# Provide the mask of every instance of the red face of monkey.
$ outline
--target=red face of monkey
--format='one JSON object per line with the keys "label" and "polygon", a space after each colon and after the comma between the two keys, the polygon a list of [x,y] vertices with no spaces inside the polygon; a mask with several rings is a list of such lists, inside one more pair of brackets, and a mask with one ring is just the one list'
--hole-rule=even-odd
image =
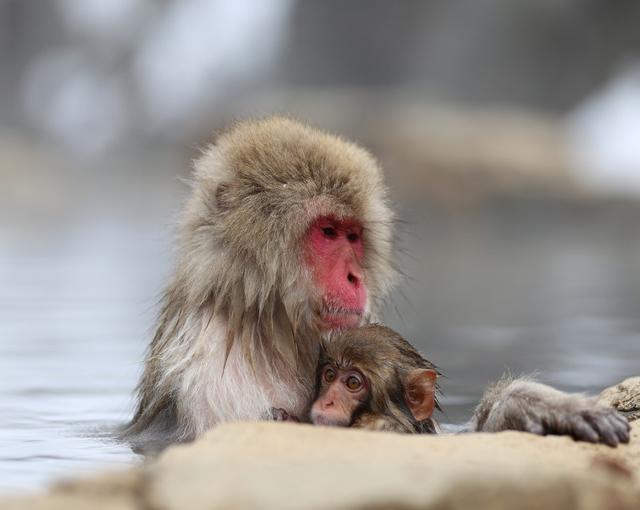
{"label": "red face of monkey", "polygon": [[306,261],[311,268],[314,280],[322,294],[321,324],[324,330],[355,328],[361,323],[367,307],[367,289],[362,267],[364,248],[362,237],[363,231],[362,227],[356,220],[338,220],[328,217],[321,217],[310,226],[307,240]]}

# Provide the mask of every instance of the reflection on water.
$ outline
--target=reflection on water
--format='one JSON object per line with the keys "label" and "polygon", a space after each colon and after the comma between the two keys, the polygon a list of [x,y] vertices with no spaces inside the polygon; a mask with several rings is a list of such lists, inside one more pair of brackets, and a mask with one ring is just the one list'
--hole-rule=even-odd
{"label": "reflection on water", "polygon": [[[150,338],[156,299],[171,261],[166,225],[177,202],[178,192],[160,193],[129,186],[124,194],[96,186],[93,192],[114,198],[74,203],[63,217],[22,218],[4,214],[0,217],[0,364],[2,404],[0,411],[0,491],[38,487],[53,478],[136,462],[136,455],[110,437],[109,430],[127,419],[146,341]],[[498,376],[507,366],[516,372],[537,370],[543,379],[566,389],[592,391],[640,371],[640,239],[636,212],[618,216],[550,210],[540,204],[522,208],[512,205],[462,219],[438,219],[416,204],[409,215],[413,222],[406,250],[415,256],[404,265],[414,281],[403,286],[405,299],[397,295],[393,302],[402,314],[401,320],[390,307],[386,318],[441,367],[448,377],[444,380],[446,421],[457,421],[468,415],[484,384]],[[180,189],[172,176],[165,188]]]}

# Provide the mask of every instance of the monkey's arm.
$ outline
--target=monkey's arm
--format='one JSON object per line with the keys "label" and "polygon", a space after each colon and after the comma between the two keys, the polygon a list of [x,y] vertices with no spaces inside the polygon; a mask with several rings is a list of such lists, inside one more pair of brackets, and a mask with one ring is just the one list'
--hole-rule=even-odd
{"label": "monkey's arm", "polygon": [[500,381],[486,391],[469,424],[468,430],[482,432],[494,432],[508,430],[524,431],[540,435],[568,435],[578,440],[596,443],[603,443],[613,447],[620,443],[629,443],[630,426],[626,418],[619,414],[615,409],[598,404],[594,398],[576,394],[565,393],[540,383],[525,379],[512,379],[504,376]]}

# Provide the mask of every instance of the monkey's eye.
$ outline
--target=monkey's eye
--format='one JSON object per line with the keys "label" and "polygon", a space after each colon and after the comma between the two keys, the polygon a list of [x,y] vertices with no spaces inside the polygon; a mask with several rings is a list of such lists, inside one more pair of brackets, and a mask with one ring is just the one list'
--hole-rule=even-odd
{"label": "monkey's eye", "polygon": [[362,386],[362,380],[356,375],[351,375],[346,379],[346,384],[347,388],[351,391],[355,391],[359,390]]}
{"label": "monkey's eye", "polygon": [[331,383],[336,380],[336,375],[335,371],[331,368],[327,368],[324,372],[324,379],[327,383]]}
{"label": "monkey's eye", "polygon": [[357,242],[359,239],[360,238],[358,234],[354,232],[352,232],[347,235],[347,239],[351,242]]}
{"label": "monkey's eye", "polygon": [[333,239],[337,237],[337,232],[335,228],[331,227],[325,227],[322,229],[324,234],[327,238],[329,238]]}

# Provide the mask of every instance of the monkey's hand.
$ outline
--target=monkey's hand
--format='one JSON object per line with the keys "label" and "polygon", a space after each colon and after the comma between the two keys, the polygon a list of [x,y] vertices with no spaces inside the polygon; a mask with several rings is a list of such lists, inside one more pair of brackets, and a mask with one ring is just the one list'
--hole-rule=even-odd
{"label": "monkey's hand", "polygon": [[628,443],[630,438],[630,426],[627,419],[612,408],[597,404],[595,399],[579,395],[565,393],[539,383],[521,379],[513,381],[504,379],[486,392],[472,419],[472,427],[478,431],[494,432],[505,430],[519,430],[541,435],[568,435],[577,440],[604,444],[614,447],[621,443]]}
{"label": "monkey's hand", "polygon": [[296,423],[300,422],[300,419],[287,413],[284,409],[278,408],[272,408],[270,411],[270,416],[272,421],[287,422],[296,422]]}

